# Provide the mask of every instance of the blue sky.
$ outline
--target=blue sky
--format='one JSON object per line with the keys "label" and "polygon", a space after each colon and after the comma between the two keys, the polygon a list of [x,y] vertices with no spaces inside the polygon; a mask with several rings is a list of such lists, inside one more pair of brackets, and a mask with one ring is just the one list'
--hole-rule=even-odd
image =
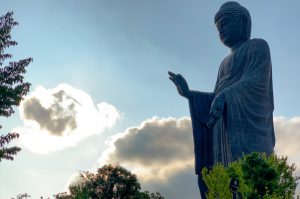
{"label": "blue sky", "polygon": [[[105,102],[115,107],[120,116],[110,127],[106,126],[103,130],[83,136],[81,141],[74,141],[73,145],[62,149],[44,154],[34,152],[25,146],[14,162],[0,162],[0,198],[8,198],[27,191],[35,198],[41,195],[47,196],[64,190],[71,175],[77,171],[91,169],[97,165],[97,160],[109,146],[104,143],[109,137],[126,131],[129,127],[138,126],[143,129],[142,123],[155,116],[162,118],[173,117],[178,119],[189,115],[188,104],[183,98],[179,97],[167,74],[168,70],[181,74],[188,80],[191,90],[213,91],[219,64],[230,51],[220,43],[213,19],[214,15],[224,1],[215,1],[193,0],[188,1],[170,0],[125,0],[121,1],[111,0],[26,0],[0,0],[0,13],[4,14],[8,11],[14,11],[14,19],[20,23],[13,31],[13,38],[20,44],[10,49],[15,59],[33,57],[34,61],[29,67],[25,78],[32,84],[31,92],[41,86],[46,89],[52,89],[63,83],[86,93],[95,104]],[[299,59],[300,46],[299,41],[300,29],[298,25],[300,2],[295,0],[288,1],[252,0],[250,1],[238,1],[250,11],[252,18],[252,38],[264,38],[269,43],[272,58],[275,101],[274,117],[283,116],[282,124],[291,124],[294,132],[300,132],[296,118],[300,118],[299,97],[300,74]],[[27,119],[21,118],[18,109],[13,117],[0,119],[3,134],[15,128],[23,130]],[[191,180],[191,188],[187,188],[180,192],[197,193],[193,171],[185,168],[176,176],[164,177],[175,182],[179,175],[183,179]],[[179,190],[174,186],[159,191],[170,198]],[[145,186],[152,191],[161,187],[158,182],[145,182]],[[299,157],[295,156],[294,161],[298,161]],[[70,87],[64,87],[65,91]]]}

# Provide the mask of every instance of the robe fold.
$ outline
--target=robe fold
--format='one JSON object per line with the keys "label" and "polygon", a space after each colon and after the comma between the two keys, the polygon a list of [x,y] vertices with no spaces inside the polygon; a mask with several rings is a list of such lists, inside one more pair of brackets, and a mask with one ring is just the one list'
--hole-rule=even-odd
{"label": "robe fold", "polygon": [[[195,170],[197,175],[200,175],[203,167],[210,167],[216,163],[221,163],[226,166],[230,162],[234,161],[246,154],[253,152],[264,152],[268,154],[273,153],[275,142],[275,138],[273,124],[273,111],[274,107],[273,98],[272,73],[272,66],[269,48],[267,42],[261,39],[252,39],[247,41],[223,60],[220,66],[214,93],[208,93],[193,91],[189,103],[191,117],[193,130],[195,157]],[[205,126],[209,120],[209,113],[212,101],[219,93],[224,93],[225,97],[225,106],[223,114],[211,131]]]}
{"label": "robe fold", "polygon": [[193,136],[194,143],[195,163],[195,173],[200,176],[202,168],[206,167],[209,168],[213,165],[213,158],[212,154],[213,146],[212,133],[210,129],[208,129],[206,125],[209,120],[209,116],[210,106],[214,97],[213,93],[207,93],[195,91],[192,91],[192,96],[189,101],[190,112],[192,120]]}

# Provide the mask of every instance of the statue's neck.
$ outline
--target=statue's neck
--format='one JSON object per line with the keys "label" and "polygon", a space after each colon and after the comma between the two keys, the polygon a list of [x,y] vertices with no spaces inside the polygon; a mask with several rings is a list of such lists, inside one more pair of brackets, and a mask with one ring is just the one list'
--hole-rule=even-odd
{"label": "statue's neck", "polygon": [[241,45],[247,41],[248,40],[241,40],[237,42],[231,47],[230,46],[231,52],[232,53],[234,53]]}

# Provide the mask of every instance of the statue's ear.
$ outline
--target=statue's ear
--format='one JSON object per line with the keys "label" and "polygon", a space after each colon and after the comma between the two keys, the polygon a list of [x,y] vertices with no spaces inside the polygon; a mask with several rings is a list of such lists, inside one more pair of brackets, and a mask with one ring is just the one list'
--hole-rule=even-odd
{"label": "statue's ear", "polygon": [[242,29],[242,34],[245,39],[248,39],[247,34],[247,30],[248,26],[247,28],[248,24],[247,25],[248,21],[247,17],[243,15],[244,16],[242,16],[239,18],[241,27]]}

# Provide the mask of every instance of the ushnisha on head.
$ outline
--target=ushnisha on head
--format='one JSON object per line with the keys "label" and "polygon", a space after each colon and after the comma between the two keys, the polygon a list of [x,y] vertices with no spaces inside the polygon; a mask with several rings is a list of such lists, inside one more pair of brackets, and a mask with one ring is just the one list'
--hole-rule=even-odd
{"label": "ushnisha on head", "polygon": [[238,42],[237,40],[246,40],[250,39],[251,33],[251,18],[249,12],[246,8],[242,6],[238,3],[233,1],[229,1],[229,2],[224,3],[216,14],[214,20],[220,34],[220,38],[223,43],[228,47],[232,47],[233,43]]}

